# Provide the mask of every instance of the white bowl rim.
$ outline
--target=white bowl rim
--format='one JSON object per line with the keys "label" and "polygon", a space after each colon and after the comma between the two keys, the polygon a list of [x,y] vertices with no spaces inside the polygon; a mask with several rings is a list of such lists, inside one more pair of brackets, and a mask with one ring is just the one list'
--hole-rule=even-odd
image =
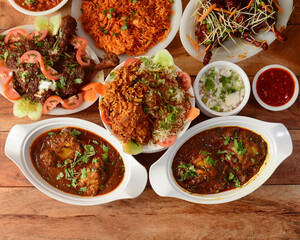
{"label": "white bowl rim", "polygon": [[[295,74],[288,68],[282,65],[278,64],[271,64],[273,65],[268,65],[264,67],[257,72],[255,76],[252,84],[252,88],[253,94],[257,102],[263,107],[268,110],[273,111],[281,111],[287,109],[294,104],[297,99],[299,92],[299,85],[298,80]],[[288,102],[283,105],[279,106],[271,106],[262,101],[257,92],[257,81],[260,75],[265,71],[273,68],[279,68],[287,71],[292,77],[294,81],[295,85],[294,92],[292,97]]]}
{"label": "white bowl rim", "polygon": [[[154,153],[162,151],[167,149],[167,148],[160,146],[157,144],[152,146],[150,145],[143,145],[143,152],[141,153]],[[176,134],[177,138],[176,141],[186,132],[189,127],[191,123],[191,121],[187,121],[183,126],[184,126],[184,128]],[[187,92],[188,93],[193,97],[190,97],[190,102],[192,107],[195,107],[195,94],[193,89],[193,85],[191,85]],[[112,136],[118,139],[116,135],[112,132],[111,127],[103,122],[101,118],[101,112],[99,108],[100,116],[100,118],[103,124],[107,130],[108,131],[112,134]],[[124,65],[125,61],[124,61],[117,66],[109,73],[105,79],[105,81],[109,80],[111,77],[110,78],[110,73],[112,72],[116,69],[119,69]],[[141,56],[135,57],[133,58],[138,58],[138,59],[146,57],[147,58],[151,58],[151,56],[148,56],[144,55],[146,56]],[[175,69],[176,68],[178,72],[182,70],[174,64]]]}
{"label": "white bowl rim", "polygon": [[[85,120],[67,117],[60,117],[44,120],[30,124],[20,125],[15,125],[11,130],[7,138],[5,145],[5,154],[17,165],[28,180],[39,190],[50,197],[62,202],[75,205],[89,206],[102,204],[117,200],[123,199],[134,198],[141,194],[145,187],[147,182],[147,170],[131,155],[127,154],[122,151],[122,147],[119,142],[112,138],[108,131],[99,125]],[[93,197],[78,196],[76,195],[67,193],[56,188],[43,179],[40,174],[33,165],[31,158],[29,154],[30,150],[29,149],[33,141],[42,134],[52,129],[62,128],[63,127],[76,127],[87,130],[99,136],[111,144],[118,152],[122,157],[125,167],[124,178],[116,188],[110,192],[105,194]],[[18,132],[18,136],[14,134]]]}
{"label": "white bowl rim", "polygon": [[[221,116],[227,116],[234,115],[238,113],[244,108],[248,101],[250,96],[251,90],[250,82],[248,77],[244,70],[241,67],[234,63],[226,61],[217,61],[210,63],[203,67],[197,75],[193,86],[196,99],[197,103],[201,106],[200,107],[204,109],[204,115],[206,110],[210,115],[223,117]],[[199,83],[200,79],[207,71],[213,67],[217,67],[218,66],[223,67],[221,66],[233,68],[241,77],[244,83],[245,89],[245,95],[241,103],[234,109],[230,111],[226,112],[218,112],[211,109],[204,104],[200,97],[199,90]]]}
{"label": "white bowl rim", "polygon": [[47,15],[53,13],[57,11],[65,5],[68,1],[69,0],[62,0],[62,2],[56,6],[52,8],[45,11],[31,11],[24,8],[23,8],[17,4],[14,0],[8,0],[11,5],[18,11],[24,14],[32,16],[40,16]]}

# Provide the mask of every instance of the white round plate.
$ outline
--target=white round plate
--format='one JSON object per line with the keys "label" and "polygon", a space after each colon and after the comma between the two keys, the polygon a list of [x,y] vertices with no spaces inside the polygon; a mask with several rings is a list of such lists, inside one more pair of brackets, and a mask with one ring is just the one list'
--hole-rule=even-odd
{"label": "white round plate", "polygon": [[[179,28],[181,18],[182,14],[182,4],[181,0],[174,0],[174,2],[171,9],[174,13],[174,14],[171,18],[171,29],[167,37],[164,41],[160,42],[149,50],[145,55],[151,56],[156,54],[155,53],[159,50],[165,48],[169,45],[174,38]],[[80,36],[85,37],[89,42],[90,46],[99,57],[102,57],[105,53],[105,51],[96,47],[93,39],[86,33],[85,32],[81,26],[81,23],[79,19],[80,18],[82,14],[81,10],[82,0],[76,0],[72,1],[71,15],[77,20],[78,26],[78,32],[77,30],[78,36]],[[135,56],[130,56],[123,54],[118,56],[121,62],[125,61],[126,59],[130,57],[134,57]]]}
{"label": "white round plate", "polygon": [[[143,153],[153,153],[162,151],[168,148],[161,147],[157,144],[150,144],[146,145],[143,145]],[[191,123],[191,121],[187,121],[185,122],[183,130],[176,134],[178,140],[181,136],[182,136],[189,127]],[[192,85],[191,86],[187,92],[190,96],[193,96],[190,99],[191,106],[194,107],[195,107],[195,100],[194,93]],[[113,133],[111,126],[110,126],[106,124],[102,121],[105,127],[112,135],[114,137],[118,140],[117,136]],[[115,69],[120,69],[124,64],[124,62],[120,63]],[[105,80],[106,81],[112,80],[109,73]],[[182,71],[182,70],[175,65],[177,71]],[[100,119],[101,117],[101,112],[99,109],[100,115]],[[147,57],[147,58],[149,57],[145,56],[143,57]]]}
{"label": "white round plate", "polygon": [[[49,115],[64,115],[76,113],[81,111],[84,110],[92,105],[98,98],[93,102],[88,102],[84,101],[78,108],[72,110],[68,109],[60,108],[55,108],[47,113]],[[3,34],[7,34],[10,30],[15,29],[22,29],[26,31],[28,33],[35,31],[35,29],[34,25],[23,25],[8,30],[2,33]],[[89,46],[86,48],[89,57],[94,60],[95,63],[98,64],[99,60],[97,56]],[[104,73],[105,72],[101,71],[96,74],[92,80],[92,82],[100,82],[104,81]],[[0,80],[0,93],[6,98],[3,92],[3,88],[4,82]],[[16,101],[12,101],[8,99],[9,101],[14,102]]]}
{"label": "white round plate", "polygon": [[[197,57],[200,53],[204,51],[205,47],[203,46],[200,47],[199,51],[197,51],[187,38],[187,35],[191,36],[192,39],[196,39],[195,36],[195,30],[196,24],[195,13],[198,8],[198,0],[191,0],[185,9],[181,20],[180,27],[180,38],[183,45],[185,49],[191,56],[202,62],[205,54],[198,58]],[[224,60],[222,61],[238,62],[251,57],[262,51],[262,48],[258,48],[252,45],[244,44],[242,40],[237,40],[236,38],[237,45],[231,40],[226,41],[222,44],[231,52],[229,54],[223,47],[213,49],[213,56],[210,62]],[[277,21],[276,28],[281,30],[281,27],[286,27],[288,21],[293,10],[293,1],[289,0],[279,0],[279,4],[283,10],[283,13],[278,13],[277,17]],[[276,39],[272,32],[263,32],[254,36],[258,40],[266,40],[269,45]]]}

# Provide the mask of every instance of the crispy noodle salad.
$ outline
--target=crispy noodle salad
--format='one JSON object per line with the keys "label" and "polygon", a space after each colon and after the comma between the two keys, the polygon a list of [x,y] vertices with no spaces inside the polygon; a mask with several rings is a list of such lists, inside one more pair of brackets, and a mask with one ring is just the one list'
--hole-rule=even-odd
{"label": "crispy noodle salad", "polygon": [[137,143],[144,144],[158,143],[160,145],[168,139],[172,138],[176,139],[176,135],[183,127],[190,115],[189,113],[194,111],[191,105],[190,98],[192,97],[187,91],[190,87],[191,83],[189,75],[183,72],[178,72],[174,65],[164,67],[159,64],[155,63],[154,58],[140,57],[142,58],[129,58],[120,69],[116,69],[110,74],[110,78],[105,85],[106,89],[101,102],[100,107],[102,119],[106,124],[111,125],[112,130],[122,142],[127,142],[132,140]]}
{"label": "crispy noodle salad", "polygon": [[204,65],[208,64],[212,57],[212,50],[215,48],[222,47],[230,54],[230,52],[223,43],[228,40],[232,40],[237,45],[237,39],[242,39],[247,44],[251,44],[264,50],[268,50],[268,43],[265,41],[258,41],[255,36],[262,31],[272,31],[277,39],[283,42],[288,38],[275,28],[277,20],[277,12],[283,12],[277,0],[198,0],[198,8],[195,14],[196,18],[196,26],[195,31],[196,43],[188,36],[189,40],[198,49],[199,45],[203,45],[207,48],[198,57],[205,53],[205,56],[203,61]]}

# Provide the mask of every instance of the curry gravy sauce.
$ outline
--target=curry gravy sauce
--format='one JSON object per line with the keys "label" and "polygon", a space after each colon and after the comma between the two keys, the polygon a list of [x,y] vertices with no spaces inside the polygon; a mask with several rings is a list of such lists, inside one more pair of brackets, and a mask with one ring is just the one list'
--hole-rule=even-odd
{"label": "curry gravy sauce", "polygon": [[178,185],[189,192],[199,194],[212,194],[232,189],[239,187],[248,182],[251,178],[257,174],[265,161],[268,151],[268,146],[261,136],[247,129],[236,127],[218,127],[203,131],[195,135],[181,146],[173,159],[172,168],[173,175]]}
{"label": "curry gravy sauce", "polygon": [[91,196],[102,195],[110,192],[117,188],[123,180],[125,168],[123,160],[117,150],[108,142],[99,136],[89,131],[83,129],[72,127],[64,127],[66,128],[53,129],[42,134],[36,139],[31,146],[30,151],[31,159],[36,169],[42,177],[44,179],[53,186],[65,192],[72,194],[86,196]]}

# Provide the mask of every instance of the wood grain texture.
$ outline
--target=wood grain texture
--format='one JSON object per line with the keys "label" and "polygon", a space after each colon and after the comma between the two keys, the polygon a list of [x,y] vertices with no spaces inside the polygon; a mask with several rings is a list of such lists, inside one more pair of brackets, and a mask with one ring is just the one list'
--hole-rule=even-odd
{"label": "wood grain texture", "polygon": [[[93,207],[78,207],[64,204],[51,199],[34,188],[0,188],[0,239],[114,239],[118,240],[133,239],[187,239],[191,240],[210,239],[265,239],[266,234],[269,239],[297,239],[300,232],[299,219],[295,218],[299,215],[300,186],[263,186],[252,194],[240,200],[230,203],[218,205],[200,205],[169,198],[160,198],[148,187],[138,199],[124,200]],[[54,229],[56,234],[53,234]]]}
{"label": "wood grain texture", "polygon": [[[264,109],[259,105],[251,94],[248,104],[239,115],[247,116],[270,122],[281,122],[288,128],[293,140],[294,153],[280,165],[269,180],[256,191],[242,199],[230,203],[217,205],[199,205],[172,198],[163,198],[158,196],[148,184],[144,192],[136,199],[118,201],[102,205],[90,207],[81,207],[64,204],[50,198],[37,190],[23,175],[16,165],[4,155],[4,145],[8,133],[15,124],[25,124],[33,122],[26,118],[19,119],[14,117],[12,113],[12,103],[0,95],[0,240],[31,239],[66,239],[134,240],[138,239],[169,240],[247,239],[251,240],[258,239],[289,239],[296,240],[300,239],[300,113],[300,98],[290,109],[279,112],[271,112]],[[250,77],[250,82],[258,70],[267,65],[277,63],[290,68],[300,78],[300,0],[294,0],[295,7],[285,32],[289,39],[285,44],[275,41],[266,52],[262,52],[251,58],[238,63]],[[190,57],[183,47],[178,34],[167,48],[174,57],[175,63],[194,78],[203,66],[202,63]],[[6,0],[0,0],[0,32],[19,25],[32,24],[34,18],[17,12]],[[88,120],[102,126],[96,103],[89,108],[79,113],[67,116]],[[148,169],[163,153],[141,154],[135,157]],[[70,14],[72,0],[67,3],[60,11],[63,15]],[[194,125],[209,118],[202,114],[191,124]],[[184,9],[189,0],[182,0]],[[43,116],[44,120],[55,116]]]}

